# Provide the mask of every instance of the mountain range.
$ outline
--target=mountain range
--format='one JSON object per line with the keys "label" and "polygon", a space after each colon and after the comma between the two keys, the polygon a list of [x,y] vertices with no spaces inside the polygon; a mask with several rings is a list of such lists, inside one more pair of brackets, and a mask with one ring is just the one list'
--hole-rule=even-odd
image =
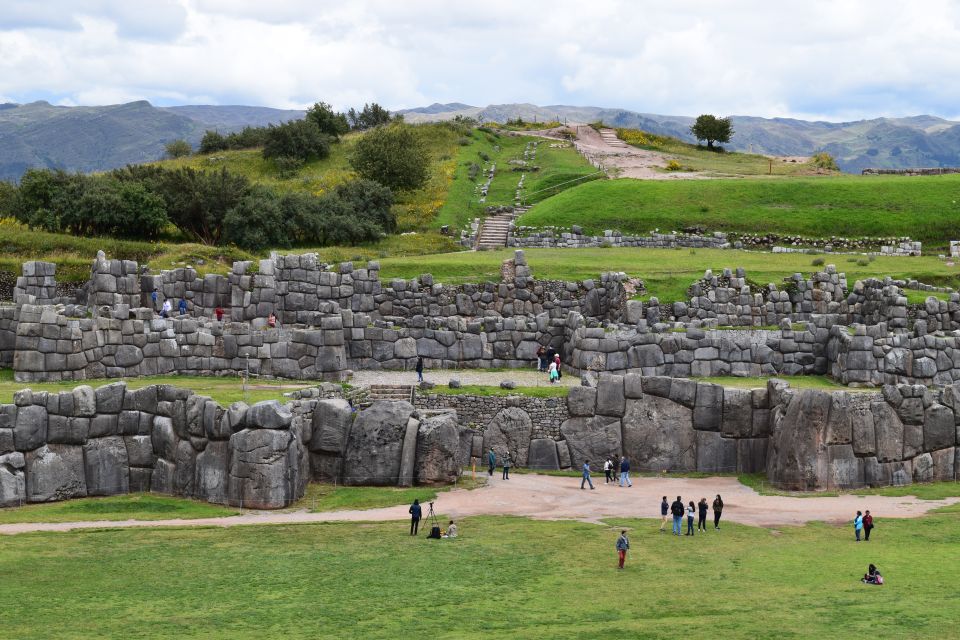
{"label": "mountain range", "polygon": [[[196,146],[208,128],[227,133],[248,126],[263,126],[304,117],[304,111],[235,105],[196,105],[157,107],[143,100],[120,105],[65,107],[39,101],[26,104],[0,103],[0,179],[15,180],[29,167],[59,168],[84,172],[102,171],[132,163],[148,162],[162,158],[166,143],[182,138]],[[781,118],[772,119],[747,116],[732,116],[735,133],[728,147],[735,150],[774,155],[807,155],[823,150],[834,156],[843,171],[858,172],[867,167],[890,168],[960,166],[960,123],[933,116],[922,115],[903,118],[884,118],[838,123]],[[602,121],[609,125],[636,128],[693,142],[689,129],[694,117],[648,114],[624,109],[559,105],[540,106],[521,103],[477,107],[461,103],[436,104],[398,111],[410,122],[442,121],[461,115],[489,121],[503,122],[520,117],[526,120],[591,122]]]}
{"label": "mountain range", "polygon": [[[734,150],[773,155],[804,156],[820,151],[830,152],[844,172],[858,172],[865,168],[891,168],[960,166],[960,123],[928,115],[900,118],[881,118],[839,123],[781,118],[772,119],[748,116],[732,116],[734,134],[728,147]],[[573,121],[585,123],[602,121],[608,125],[641,129],[652,133],[676,137],[689,142],[696,142],[689,130],[695,117],[648,114],[623,109],[558,105],[506,104],[478,107],[452,103],[398,111],[410,122],[451,119],[459,115],[489,121],[503,122],[520,117],[529,121]]]}

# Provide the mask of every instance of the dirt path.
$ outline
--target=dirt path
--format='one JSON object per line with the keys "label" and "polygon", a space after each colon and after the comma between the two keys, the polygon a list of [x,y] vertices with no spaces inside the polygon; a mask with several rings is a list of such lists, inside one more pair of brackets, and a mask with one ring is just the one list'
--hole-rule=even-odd
{"label": "dirt path", "polygon": [[[636,478],[631,489],[603,485],[603,478],[594,479],[596,490],[579,490],[580,479],[529,474],[515,474],[508,482],[495,475],[487,486],[472,491],[458,490],[440,494],[436,501],[437,512],[443,518],[459,518],[478,515],[515,515],[550,520],[576,520],[593,522],[612,517],[659,518],[660,497],[666,494],[670,501],[680,494],[687,501],[706,497],[710,503],[717,492],[723,496],[725,507],[722,520],[757,526],[801,525],[811,521],[837,523],[850,522],[858,509],[870,509],[877,519],[918,517],[936,508],[960,502],[960,497],[941,500],[919,500],[914,497],[846,496],[834,497],[806,497],[762,496],[730,477],[696,479],[680,478]],[[270,524],[292,524],[334,521],[387,521],[407,519],[407,505],[358,511],[343,511],[319,513],[297,512],[253,512],[238,516],[184,520],[134,521],[100,521],[65,523],[25,523],[0,525],[0,535],[42,531],[65,531],[99,528],[125,528],[223,526]]]}

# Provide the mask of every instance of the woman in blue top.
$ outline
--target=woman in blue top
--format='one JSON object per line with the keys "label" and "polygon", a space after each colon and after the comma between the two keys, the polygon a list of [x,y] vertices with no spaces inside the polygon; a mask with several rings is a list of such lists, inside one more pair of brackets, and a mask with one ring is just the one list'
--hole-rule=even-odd
{"label": "woman in blue top", "polygon": [[857,514],[854,521],[856,541],[859,542],[861,538],[861,532],[863,528],[863,517],[861,511],[857,511]]}

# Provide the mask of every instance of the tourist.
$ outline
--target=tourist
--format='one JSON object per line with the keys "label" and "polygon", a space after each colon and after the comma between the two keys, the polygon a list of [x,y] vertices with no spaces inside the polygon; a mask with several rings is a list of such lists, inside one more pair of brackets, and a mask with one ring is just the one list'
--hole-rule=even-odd
{"label": "tourist", "polygon": [[275,328],[277,324],[277,319],[274,313],[270,312],[267,319],[267,326],[270,328]]}
{"label": "tourist", "polygon": [[696,507],[694,501],[690,500],[686,511],[687,513],[687,536],[693,536],[694,534],[693,525],[696,512]]}
{"label": "tourist", "polygon": [[611,459],[609,455],[604,464],[605,484],[609,484],[613,479],[612,474],[613,464]]}
{"label": "tourist", "polygon": [[538,364],[538,372],[544,372],[546,369],[545,357],[546,351],[545,347],[542,344],[538,349],[536,353]]}
{"label": "tourist", "polygon": [[216,319],[218,322],[222,322],[224,314],[224,310],[222,307],[218,306],[215,310],[215,315]]}
{"label": "tourist", "polygon": [[504,453],[502,464],[502,480],[509,480],[509,472],[511,464],[511,459],[510,455],[509,450]]}
{"label": "tourist", "polygon": [[423,382],[423,373],[424,365],[422,356],[418,356],[415,368],[418,378],[418,382]]}
{"label": "tourist", "polygon": [[881,574],[875,565],[871,563],[868,568],[868,572],[862,577],[862,582],[867,584],[882,585],[884,582]]}
{"label": "tourist", "polygon": [[660,506],[661,514],[661,518],[660,533],[664,532],[667,523],[670,510],[670,505],[668,501],[666,496],[663,496],[662,501]]}
{"label": "tourist", "polygon": [[492,477],[496,464],[496,455],[492,447],[488,454],[488,463],[489,467],[488,472],[490,477]]}
{"label": "tourist", "polygon": [[861,539],[861,533],[863,526],[863,517],[862,513],[858,509],[854,522],[856,541],[858,543]]}
{"label": "tourist", "polygon": [[556,362],[551,362],[548,369],[548,378],[551,384],[555,383],[559,378],[558,368]]}
{"label": "tourist", "polygon": [[715,529],[718,530],[720,529],[719,524],[723,508],[723,501],[718,493],[712,505],[714,514],[714,521]]}
{"label": "tourist", "polygon": [[671,505],[671,513],[673,517],[673,533],[679,537],[681,534],[682,520],[684,512],[684,508],[681,496],[677,496],[677,498]]}
{"label": "tourist", "polygon": [[620,458],[618,454],[614,454],[612,458],[612,465],[611,470],[612,480],[615,485],[617,483],[618,473],[620,466]]}
{"label": "tourist", "polygon": [[706,531],[707,514],[708,510],[708,504],[704,496],[698,504],[698,531]]}
{"label": "tourist", "polygon": [[629,549],[629,541],[627,535],[626,530],[622,530],[616,542],[616,547],[618,554],[618,562],[619,560],[618,569],[620,570],[624,569],[624,564],[627,552]]}
{"label": "tourist", "polygon": [[625,482],[628,487],[632,487],[632,482],[629,477],[630,465],[628,457],[625,454],[621,459],[619,467],[620,471],[619,487],[623,487]]}
{"label": "tourist", "polygon": [[151,293],[152,308],[156,311],[157,310],[158,296],[158,291],[155,287]]}
{"label": "tourist", "polygon": [[562,371],[561,360],[559,354],[556,354],[554,358],[554,362],[556,365],[556,372],[557,380],[560,380],[562,377]]}
{"label": "tourist", "polygon": [[411,516],[411,520],[410,535],[414,536],[417,535],[419,523],[422,515],[422,509],[418,499],[415,499],[408,511]]}
{"label": "tourist", "polygon": [[186,300],[181,298],[178,304],[179,315],[185,315],[187,312],[187,304]]}
{"label": "tourist", "polygon": [[456,538],[458,533],[457,526],[453,520],[451,520],[448,525],[446,532],[443,537],[448,538]]}
{"label": "tourist", "polygon": [[556,353],[555,349],[551,346],[548,346],[545,355],[545,366],[547,366],[554,361]]}
{"label": "tourist", "polygon": [[871,532],[874,527],[873,518],[869,510],[866,510],[863,520],[864,538],[865,541],[869,541]]}
{"label": "tourist", "polygon": [[588,459],[583,463],[582,472],[581,490],[585,489],[584,488],[584,483],[588,483],[591,490],[595,490],[591,479],[591,472]]}
{"label": "tourist", "polygon": [[166,299],[163,303],[160,316],[163,318],[168,318],[172,311],[172,305],[169,299]]}

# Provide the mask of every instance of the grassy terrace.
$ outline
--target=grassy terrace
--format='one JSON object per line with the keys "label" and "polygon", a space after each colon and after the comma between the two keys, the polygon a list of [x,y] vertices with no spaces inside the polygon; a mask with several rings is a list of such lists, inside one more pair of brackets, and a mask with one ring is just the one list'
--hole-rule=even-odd
{"label": "grassy terrace", "polygon": [[[579,280],[598,277],[602,271],[623,271],[644,280],[649,295],[658,296],[662,302],[687,299],[686,289],[709,268],[718,271],[725,267],[745,267],[748,278],[757,283],[782,283],[783,279],[797,272],[806,275],[823,267],[812,267],[813,256],[802,254],[777,254],[734,250],[680,249],[595,248],[570,250],[529,249],[525,252],[535,277],[543,279]],[[490,281],[499,281],[499,268],[502,261],[514,255],[509,249],[489,252],[470,252],[385,259],[381,261],[382,278],[411,278],[423,273],[432,273],[437,281],[449,284]],[[850,286],[859,278],[891,276],[897,278],[913,277],[925,283],[960,287],[960,267],[950,266],[935,257],[877,257],[874,261],[861,266],[846,255],[822,256],[847,275]]]}
{"label": "grassy terrace", "polygon": [[[604,525],[482,516],[460,520],[460,539],[435,541],[407,536],[405,523],[339,524],[148,530],[105,530],[66,534],[27,534],[5,539],[0,551],[0,573],[14,578],[0,582],[6,637],[128,638],[134,635],[260,639],[264,634],[327,637],[395,638],[416,625],[418,633],[438,637],[666,637],[676,633],[678,624],[710,630],[716,638],[948,637],[953,632],[956,612],[954,577],[960,569],[960,555],[955,553],[960,510],[953,507],[917,520],[881,520],[870,544],[854,544],[850,528],[816,524],[772,530],[729,524],[720,533],[680,539],[659,533],[651,520],[613,520]],[[626,572],[615,571],[614,539],[620,527],[631,528],[631,551]],[[857,582],[871,561],[880,567],[888,582],[880,589]],[[56,590],[56,606],[50,607],[51,588]]]}
{"label": "grassy terrace", "polygon": [[699,225],[710,231],[795,234],[814,237],[847,236],[909,236],[925,243],[924,250],[928,253],[945,248],[953,237],[960,214],[960,175],[920,177],[884,176],[844,176],[780,179],[731,179],[680,181],[645,181],[626,179],[596,182],[573,188],[539,205],[520,218],[519,224],[535,226],[580,224],[586,232],[599,233],[606,229],[618,229],[625,233],[646,234],[657,227],[663,232],[678,231],[688,226]]}

